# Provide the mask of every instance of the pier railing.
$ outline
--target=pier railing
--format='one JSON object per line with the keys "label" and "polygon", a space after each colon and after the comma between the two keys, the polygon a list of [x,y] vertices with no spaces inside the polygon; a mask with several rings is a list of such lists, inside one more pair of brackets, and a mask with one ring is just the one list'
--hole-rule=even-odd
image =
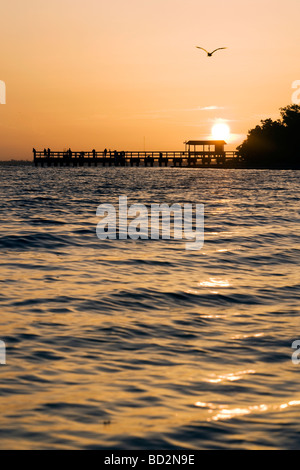
{"label": "pier railing", "polygon": [[142,165],[147,166],[162,166],[207,167],[224,167],[230,165],[239,163],[239,158],[236,151],[231,151],[223,152],[219,154],[211,151],[150,151],[115,151],[105,150],[100,152],[95,150],[89,151],[72,151],[71,149],[63,151],[53,151],[49,149],[45,149],[41,151],[33,149],[34,160],[35,166],[62,166],[101,166],[138,166]]}

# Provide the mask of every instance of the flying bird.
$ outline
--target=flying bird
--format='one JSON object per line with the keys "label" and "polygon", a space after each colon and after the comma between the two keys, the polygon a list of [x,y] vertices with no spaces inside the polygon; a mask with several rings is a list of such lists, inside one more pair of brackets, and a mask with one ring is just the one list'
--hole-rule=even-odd
{"label": "flying bird", "polygon": [[226,47],[218,48],[211,52],[209,52],[205,49],[201,47],[196,46],[196,48],[200,49],[206,52],[208,57],[212,57],[212,56],[216,51],[220,50],[227,49]]}

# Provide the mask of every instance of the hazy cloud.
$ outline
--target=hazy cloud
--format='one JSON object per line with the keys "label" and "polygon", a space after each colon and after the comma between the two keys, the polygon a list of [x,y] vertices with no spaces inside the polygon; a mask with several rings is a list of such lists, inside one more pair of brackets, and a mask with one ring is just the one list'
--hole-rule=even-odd
{"label": "hazy cloud", "polygon": [[223,107],[217,106],[211,105],[213,106],[208,106],[200,108],[197,109],[201,111],[217,110],[226,109]]}

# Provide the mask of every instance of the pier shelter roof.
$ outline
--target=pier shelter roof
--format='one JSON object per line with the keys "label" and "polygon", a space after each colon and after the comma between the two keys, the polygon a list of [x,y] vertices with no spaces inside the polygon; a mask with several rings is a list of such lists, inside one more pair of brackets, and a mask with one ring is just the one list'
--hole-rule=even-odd
{"label": "pier shelter roof", "polygon": [[193,146],[202,145],[216,145],[218,146],[222,145],[222,146],[226,145],[226,142],[223,140],[191,140],[184,143],[187,145]]}

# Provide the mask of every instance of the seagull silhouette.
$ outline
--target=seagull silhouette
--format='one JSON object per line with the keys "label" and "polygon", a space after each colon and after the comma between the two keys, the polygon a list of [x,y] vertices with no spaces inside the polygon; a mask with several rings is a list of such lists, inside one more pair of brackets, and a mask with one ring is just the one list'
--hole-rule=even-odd
{"label": "seagull silhouette", "polygon": [[200,49],[206,52],[208,57],[212,57],[212,56],[216,51],[220,50],[227,49],[226,47],[218,48],[211,52],[209,52],[205,49],[201,47],[196,46],[196,48]]}

